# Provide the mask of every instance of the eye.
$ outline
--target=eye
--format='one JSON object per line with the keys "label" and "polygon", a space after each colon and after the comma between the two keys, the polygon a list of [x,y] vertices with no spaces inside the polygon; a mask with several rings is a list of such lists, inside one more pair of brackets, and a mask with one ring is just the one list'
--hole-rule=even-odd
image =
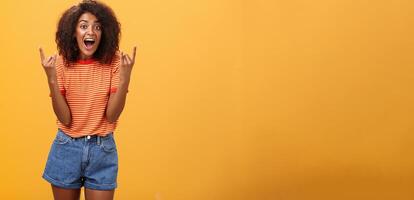
{"label": "eye", "polygon": [[95,28],[96,30],[100,31],[102,29],[101,25],[96,25]]}
{"label": "eye", "polygon": [[87,29],[88,26],[85,24],[81,24],[80,27],[82,29]]}

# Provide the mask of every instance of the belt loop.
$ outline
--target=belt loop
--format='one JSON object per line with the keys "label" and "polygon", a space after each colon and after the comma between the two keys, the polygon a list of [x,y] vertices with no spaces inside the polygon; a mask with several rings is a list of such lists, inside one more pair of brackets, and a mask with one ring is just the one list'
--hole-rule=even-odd
{"label": "belt loop", "polygon": [[101,136],[97,136],[97,145],[99,146],[101,142]]}

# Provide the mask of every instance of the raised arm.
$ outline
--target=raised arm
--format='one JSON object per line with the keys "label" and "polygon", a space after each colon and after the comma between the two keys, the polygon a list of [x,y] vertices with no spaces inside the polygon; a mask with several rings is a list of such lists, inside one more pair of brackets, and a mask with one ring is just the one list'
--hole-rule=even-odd
{"label": "raised arm", "polygon": [[136,47],[134,47],[132,56],[132,60],[129,55],[121,53],[119,71],[119,84],[115,93],[111,93],[108,102],[106,113],[106,117],[108,121],[112,123],[116,121],[119,117],[122,112],[125,105],[127,92],[128,92],[128,88],[130,80],[130,77],[133,66],[135,62],[136,51]]}
{"label": "raised arm", "polygon": [[61,93],[59,89],[58,80],[57,82],[56,63],[57,55],[50,56],[46,58],[45,57],[44,53],[42,48],[39,48],[41,60],[41,63],[46,73],[51,96],[53,109],[55,114],[60,122],[64,124],[65,126],[69,126],[71,122],[71,115],[70,110],[65,98]]}

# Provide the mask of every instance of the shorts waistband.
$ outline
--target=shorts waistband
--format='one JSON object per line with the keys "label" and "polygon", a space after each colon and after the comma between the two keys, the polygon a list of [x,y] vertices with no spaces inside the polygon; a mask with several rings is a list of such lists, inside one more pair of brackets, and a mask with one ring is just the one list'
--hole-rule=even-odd
{"label": "shorts waistband", "polygon": [[108,134],[104,136],[100,136],[96,134],[92,135],[87,135],[79,137],[73,137],[67,134],[63,131],[60,129],[58,129],[58,131],[65,135],[67,137],[68,137],[72,140],[100,140],[102,138],[107,138],[112,136],[113,132],[111,132]]}

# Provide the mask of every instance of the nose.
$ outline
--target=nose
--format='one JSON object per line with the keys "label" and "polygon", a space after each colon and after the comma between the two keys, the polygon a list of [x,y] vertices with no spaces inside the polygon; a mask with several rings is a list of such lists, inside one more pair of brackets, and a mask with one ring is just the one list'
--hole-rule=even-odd
{"label": "nose", "polygon": [[95,33],[93,27],[91,26],[89,26],[87,30],[87,34],[91,34],[91,35]]}

